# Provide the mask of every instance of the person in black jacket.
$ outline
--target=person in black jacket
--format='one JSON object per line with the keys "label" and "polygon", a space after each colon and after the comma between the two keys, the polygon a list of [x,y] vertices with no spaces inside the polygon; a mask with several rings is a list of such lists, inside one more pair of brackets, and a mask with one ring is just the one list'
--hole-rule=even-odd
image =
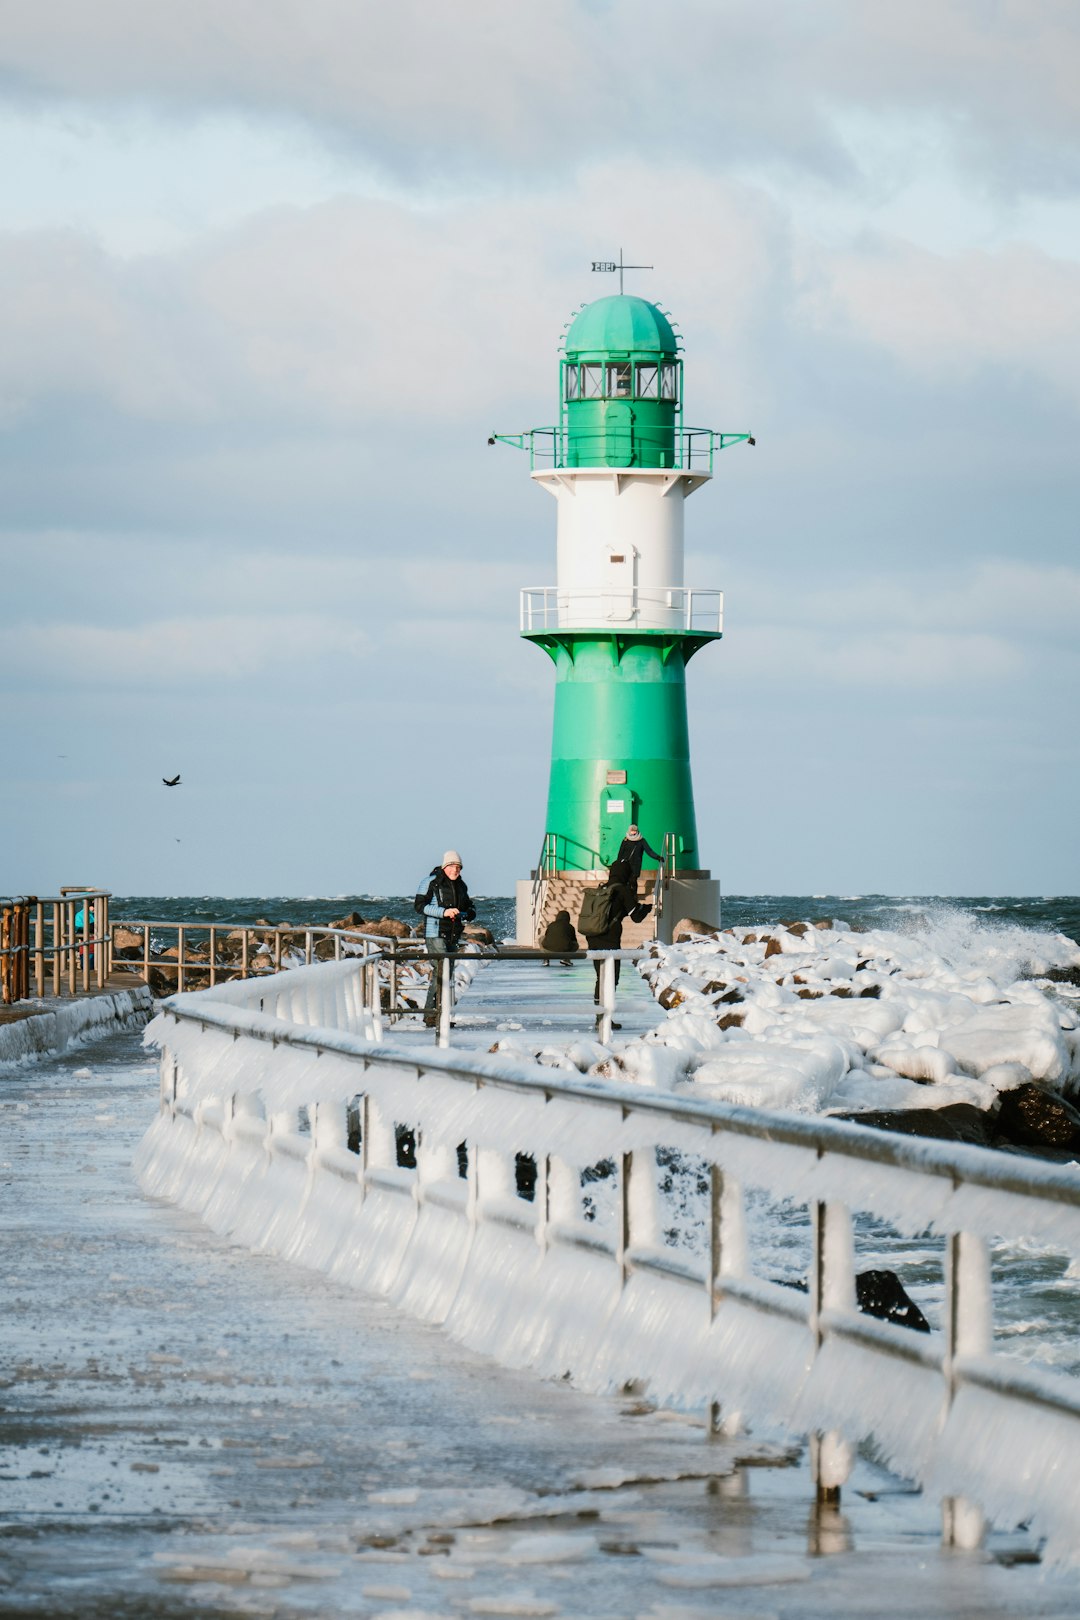
{"label": "person in black jacket", "polygon": [[441,1003],[442,959],[457,952],[465,923],[475,919],[476,912],[461,874],[462,862],[458,852],[452,849],[445,852],[439,865],[432,869],[427,881],[417,885],[413,908],[425,918],[425,943],[428,955],[434,960],[425,1006],[424,1023],[430,1027],[437,1024]]}
{"label": "person in black jacket", "polygon": [[[588,950],[616,950],[620,948],[623,921],[631,912],[638,911],[640,921],[648,912],[651,907],[638,908],[636,888],[630,869],[624,862],[617,861],[609,868],[606,886],[612,891],[612,903],[608,927],[601,933],[592,933],[585,935]],[[595,978],[594,1001],[599,1004],[600,998],[602,963],[594,962]],[[614,965],[614,979],[617,987],[621,964],[617,960]]]}
{"label": "person in black jacket", "polygon": [[626,837],[622,840],[616,859],[617,863],[625,863],[629,869],[635,887],[639,881],[645,854],[662,866],[663,856],[654,850],[641,833],[636,824],[631,824],[627,831]]}
{"label": "person in black jacket", "polygon": [[[580,948],[576,932],[571,922],[568,910],[559,911],[546,928],[541,941],[541,949],[552,954],[576,951]],[[572,966],[571,962],[564,960],[563,965]],[[545,960],[546,966],[551,964]]]}

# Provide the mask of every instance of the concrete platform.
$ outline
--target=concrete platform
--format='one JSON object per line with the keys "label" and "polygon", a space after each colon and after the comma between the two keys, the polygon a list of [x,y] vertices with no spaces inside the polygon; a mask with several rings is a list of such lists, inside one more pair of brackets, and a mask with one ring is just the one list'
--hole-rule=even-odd
{"label": "concrete platform", "polygon": [[153,999],[148,986],[130,974],[113,974],[102,988],[94,987],[84,995],[37,998],[4,1006],[0,1020],[0,1068],[61,1053],[73,1044],[86,1042],[145,1024],[152,1012]]}
{"label": "concrete platform", "polygon": [[[548,965],[541,958],[521,960],[483,960],[470,984],[459,993],[451,1037],[451,1047],[488,1049],[502,1034],[524,1031],[551,1046],[567,1046],[579,1038],[595,1036],[597,1008],[593,1001],[595,974],[591,961],[574,961],[568,968],[555,959]],[[656,1026],[665,1017],[633,963],[624,961],[616,994],[615,1020],[622,1036],[640,1035]],[[408,1034],[410,1041],[427,1036],[434,1045],[436,1033],[425,1029],[419,1016],[393,1024],[393,1036]]]}

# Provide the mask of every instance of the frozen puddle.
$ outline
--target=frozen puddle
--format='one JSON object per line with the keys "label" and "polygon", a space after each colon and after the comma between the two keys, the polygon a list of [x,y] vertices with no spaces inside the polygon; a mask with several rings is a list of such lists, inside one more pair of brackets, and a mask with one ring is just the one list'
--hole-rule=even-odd
{"label": "frozen puddle", "polygon": [[89,1075],[63,1062],[3,1081],[0,1274],[4,1281],[4,1350],[0,1373],[0,1614],[92,1617],[357,1615],[392,1620],[501,1615],[666,1620],[893,1614],[1041,1620],[1080,1613],[1076,1582],[1024,1565],[940,1553],[936,1513],[893,1481],[860,1464],[840,1512],[815,1513],[801,1452],[760,1440],[707,1443],[699,1424],[636,1399],[602,1399],[503,1370],[455,1346],[443,1334],[311,1273],[228,1245],[178,1210],[143,1199],[130,1172],[131,1153],[156,1109],[156,1080],[133,1035],[98,1045]]}

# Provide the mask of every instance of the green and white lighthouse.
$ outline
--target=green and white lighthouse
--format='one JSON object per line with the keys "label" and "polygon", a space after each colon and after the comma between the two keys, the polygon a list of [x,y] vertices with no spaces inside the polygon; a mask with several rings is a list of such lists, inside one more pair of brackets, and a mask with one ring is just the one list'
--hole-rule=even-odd
{"label": "green and white lighthouse", "polygon": [[684,583],[683,530],[685,500],[711,479],[717,451],[752,437],[684,426],[682,345],[667,314],[646,299],[620,293],[585,305],[568,326],[559,371],[558,425],[500,438],[529,452],[533,479],[558,500],[556,584],[522,591],[521,632],[549,655],[557,671],[551,769],[543,849],[536,875],[518,885],[518,938],[531,944],[541,923],[563,904],[576,916],[575,899],[612,862],[631,823],[664,858],[665,898],[660,933],[685,914],[718,921],[719,887],[703,864],[694,809],[686,703],[686,667],[693,654],[722,635],[722,593]]}

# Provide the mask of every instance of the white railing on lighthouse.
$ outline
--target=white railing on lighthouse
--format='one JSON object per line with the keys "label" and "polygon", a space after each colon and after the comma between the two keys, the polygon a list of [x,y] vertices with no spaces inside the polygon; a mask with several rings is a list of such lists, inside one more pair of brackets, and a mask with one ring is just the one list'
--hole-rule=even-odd
{"label": "white railing on lighthouse", "polygon": [[[1054,1557],[1080,1556],[1080,1379],[1021,1364],[994,1347],[990,1248],[998,1237],[1080,1251],[1080,1175],[1068,1168],[796,1115],[773,1114],[562,1074],[489,1055],[454,1055],[377,1044],[350,1030],[365,1018],[356,962],[294,970],[275,1004],[262,986],[226,986],[172,999],[147,1033],[162,1049],[162,1110],[139,1152],[143,1187],[199,1213],[216,1229],[378,1292],[496,1358],[602,1389],[644,1379],[657,1400],[714,1405],[811,1433],[818,1490],[834,1491],[844,1480],[854,1444],[871,1439],[884,1460],[943,1499],[946,1540],[975,1545],[984,1512],[1003,1525],[1028,1520]],[[860,1315],[855,1307],[857,1211],[946,1241],[942,1328],[929,1336]],[[747,1222],[747,1191],[806,1207],[812,1249],[806,1294],[770,1281]],[[701,1252],[664,1241],[657,1153],[678,1155],[700,1185]],[[582,1172],[603,1162],[608,1196],[587,1206]],[[532,1199],[515,1191],[515,1165],[526,1154],[536,1166]],[[416,1161],[404,1167],[396,1146],[407,1127]]]}
{"label": "white railing on lighthouse", "polygon": [[612,585],[597,588],[545,586],[523,588],[520,595],[520,627],[523,635],[568,628],[663,630],[721,635],[723,627],[723,592],[717,589],[674,585],[646,585],[621,587]]}

